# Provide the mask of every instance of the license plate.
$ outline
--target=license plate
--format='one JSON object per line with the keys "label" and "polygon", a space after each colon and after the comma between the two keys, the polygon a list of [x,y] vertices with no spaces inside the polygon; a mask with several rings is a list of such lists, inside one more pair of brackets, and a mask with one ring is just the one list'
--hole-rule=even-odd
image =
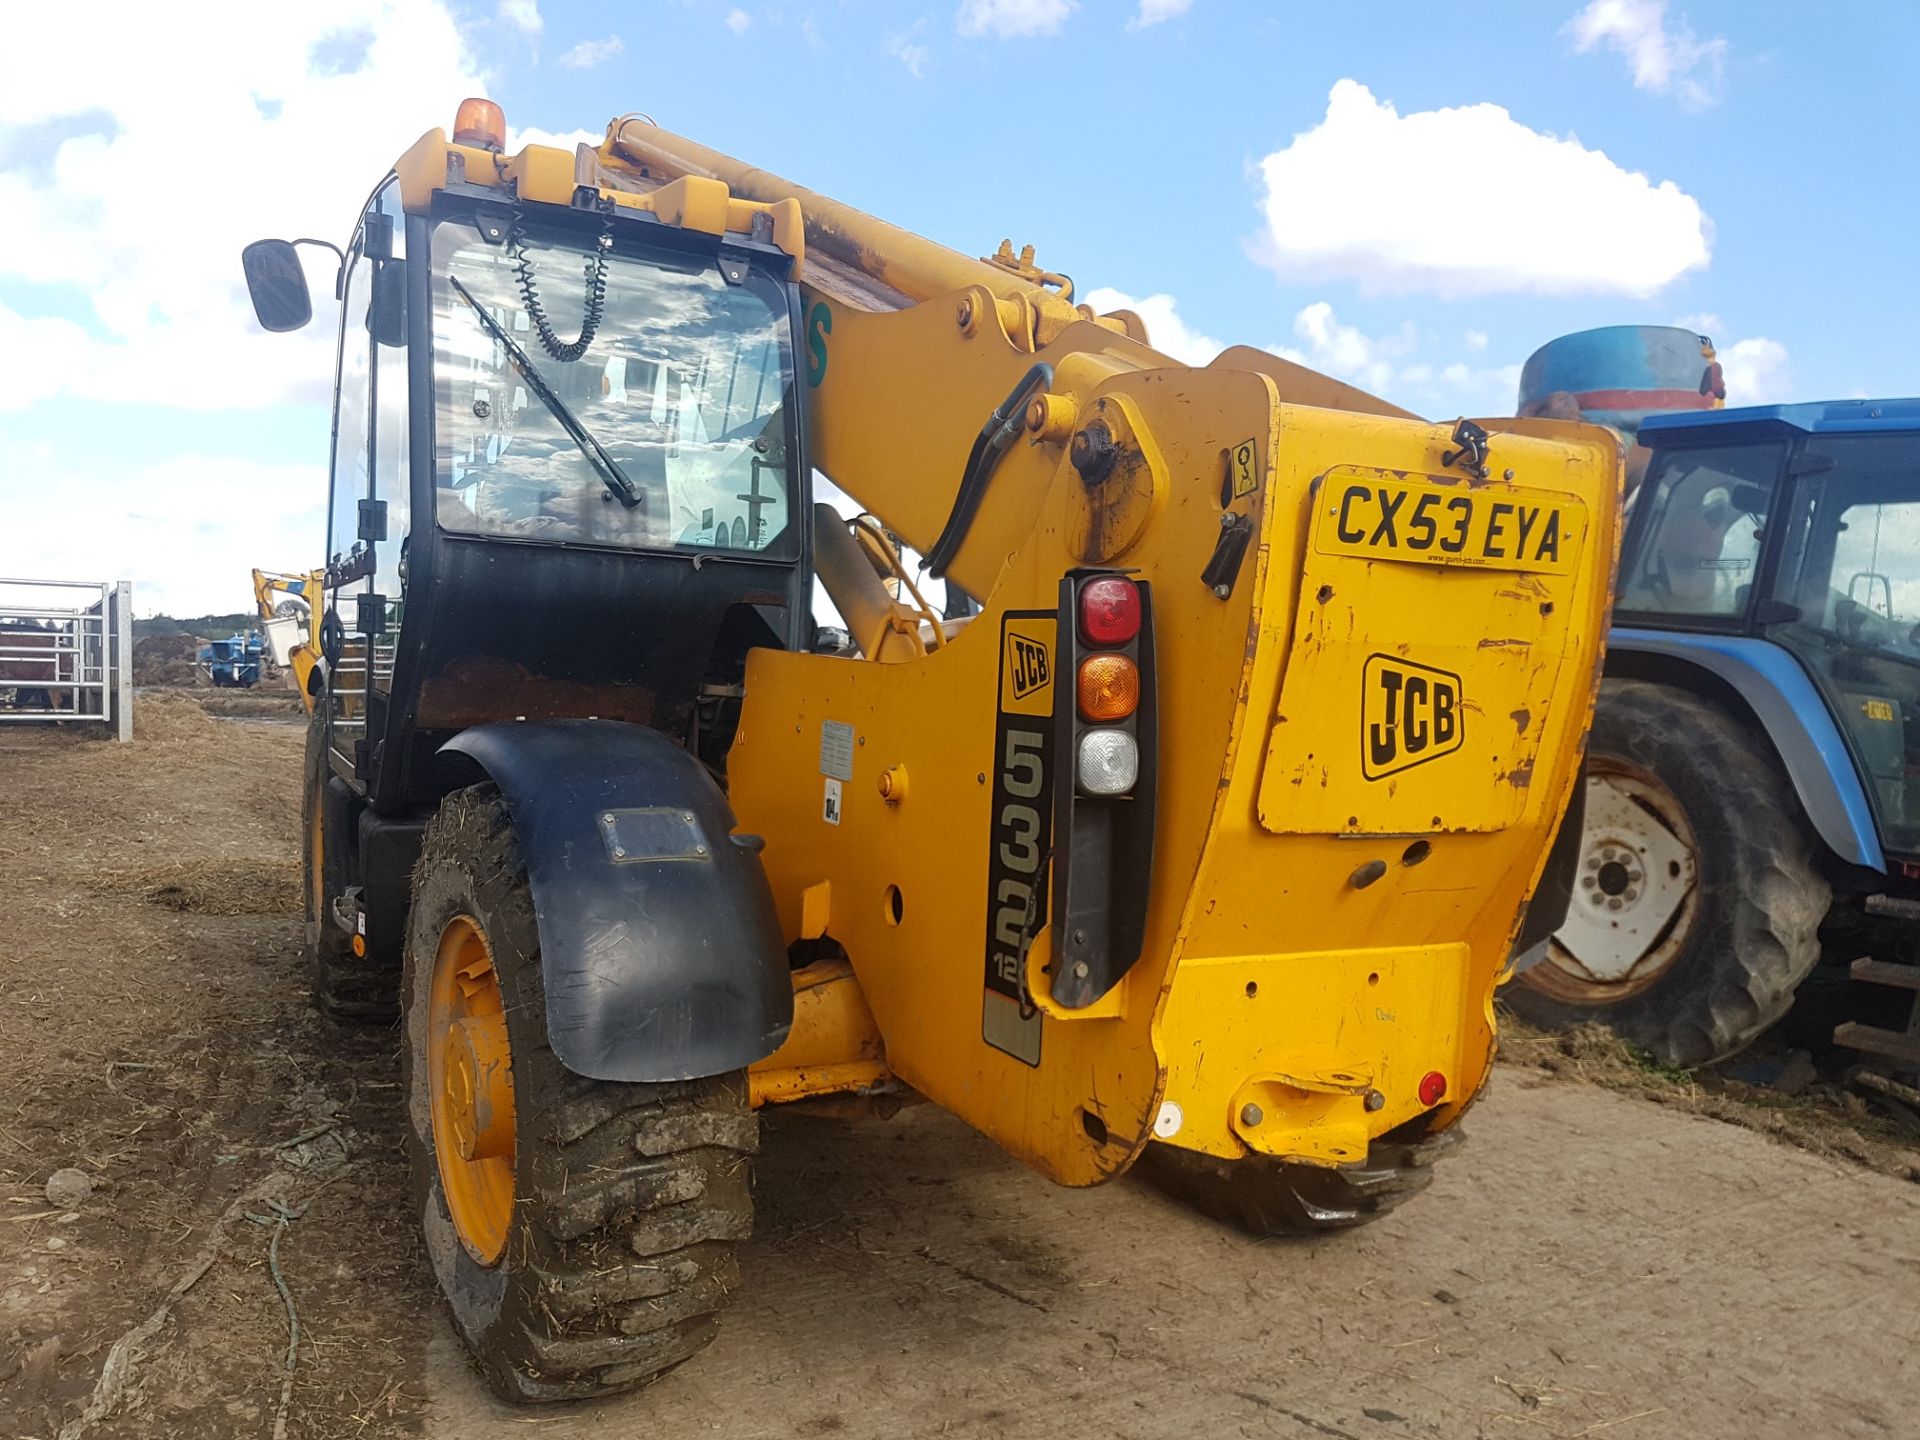
{"label": "license plate", "polygon": [[1511,486],[1432,483],[1354,467],[1337,467],[1327,473],[1320,492],[1315,543],[1319,553],[1378,560],[1566,574],[1574,568],[1586,527],[1585,506],[1573,499]]}

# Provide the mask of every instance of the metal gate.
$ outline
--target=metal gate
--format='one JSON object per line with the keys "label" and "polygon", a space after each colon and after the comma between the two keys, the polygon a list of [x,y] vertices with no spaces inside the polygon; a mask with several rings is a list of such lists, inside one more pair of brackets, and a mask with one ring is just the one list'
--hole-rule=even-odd
{"label": "metal gate", "polygon": [[0,577],[0,723],[88,720],[113,724],[122,742],[132,738],[132,642],[131,585],[127,582],[72,582]]}

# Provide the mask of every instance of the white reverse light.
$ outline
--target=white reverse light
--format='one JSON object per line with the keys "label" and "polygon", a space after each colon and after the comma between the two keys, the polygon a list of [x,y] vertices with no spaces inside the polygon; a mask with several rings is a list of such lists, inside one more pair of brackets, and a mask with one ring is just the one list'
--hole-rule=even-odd
{"label": "white reverse light", "polygon": [[1104,796],[1124,794],[1132,789],[1138,779],[1139,751],[1134,737],[1119,729],[1093,729],[1084,733],[1079,741],[1077,775],[1080,788],[1089,795]]}

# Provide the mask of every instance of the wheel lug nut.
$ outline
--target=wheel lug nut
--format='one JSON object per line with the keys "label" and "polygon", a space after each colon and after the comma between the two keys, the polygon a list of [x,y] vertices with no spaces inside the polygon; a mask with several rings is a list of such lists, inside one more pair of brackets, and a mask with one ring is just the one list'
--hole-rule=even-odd
{"label": "wheel lug nut", "polygon": [[1590,875],[1581,878],[1581,883],[1583,887],[1590,889],[1594,887],[1596,883],[1595,878]]}

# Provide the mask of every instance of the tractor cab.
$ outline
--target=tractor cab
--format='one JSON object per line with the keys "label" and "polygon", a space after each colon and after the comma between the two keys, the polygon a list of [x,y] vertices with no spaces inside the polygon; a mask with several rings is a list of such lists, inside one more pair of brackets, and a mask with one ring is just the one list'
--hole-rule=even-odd
{"label": "tractor cab", "polygon": [[1752,636],[1775,644],[1796,662],[1817,691],[1853,762],[1880,846],[1893,855],[1920,856],[1920,402],[1908,400],[1775,406],[1648,417],[1639,439],[1653,451],[1645,481],[1634,497],[1623,546],[1615,624],[1626,631],[1667,631],[1689,636]]}
{"label": "tractor cab", "polygon": [[[539,174],[515,174],[496,106],[469,101],[452,138],[430,132],[374,190],[339,257],[337,386],[320,633],[324,663],[310,682],[321,761],[309,780],[309,855],[325,852],[309,914],[362,946],[368,965],[397,966],[405,912],[404,876],[427,816],[445,793],[474,777],[442,749],[459,734],[488,723],[599,718],[650,727],[720,768],[738,718],[746,654],[752,647],[803,648],[812,642],[810,477],[795,369],[797,242],[762,209],[665,188],[617,194],[551,157]],[[263,239],[242,256],[258,319],[268,331],[299,329],[313,305],[296,243]],[[391,896],[355,877],[395,871],[404,878]]]}

